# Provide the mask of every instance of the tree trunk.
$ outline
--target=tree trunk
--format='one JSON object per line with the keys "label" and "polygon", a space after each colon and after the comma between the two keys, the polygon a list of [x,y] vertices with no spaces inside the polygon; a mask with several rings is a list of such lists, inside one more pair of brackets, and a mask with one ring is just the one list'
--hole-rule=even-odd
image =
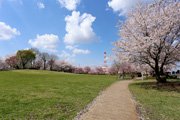
{"label": "tree trunk", "polygon": [[163,71],[162,67],[160,71],[159,69],[158,62],[156,60],[155,64],[156,62],[155,67],[155,72],[156,76],[157,84],[160,83],[166,83],[167,81],[166,82],[166,77],[162,77],[160,76],[164,73],[162,73]]}
{"label": "tree trunk", "polygon": [[123,78],[121,79],[124,79],[125,73],[123,69],[123,73],[122,76]]}
{"label": "tree trunk", "polygon": [[118,80],[118,73],[117,71],[116,80]]}
{"label": "tree trunk", "polygon": [[167,81],[166,82],[166,77],[161,77],[161,75],[159,71],[160,70],[156,70],[155,72],[156,76],[157,84],[160,83],[166,83]]}
{"label": "tree trunk", "polygon": [[50,65],[50,69],[52,72],[52,65]]}
{"label": "tree trunk", "polygon": [[22,63],[22,69],[25,69],[25,64]]}
{"label": "tree trunk", "polygon": [[44,61],[44,70],[46,70],[46,65],[45,67],[46,61]]}
{"label": "tree trunk", "polygon": [[157,84],[160,83],[166,83],[167,82],[166,77],[161,77],[160,75],[156,75]]}

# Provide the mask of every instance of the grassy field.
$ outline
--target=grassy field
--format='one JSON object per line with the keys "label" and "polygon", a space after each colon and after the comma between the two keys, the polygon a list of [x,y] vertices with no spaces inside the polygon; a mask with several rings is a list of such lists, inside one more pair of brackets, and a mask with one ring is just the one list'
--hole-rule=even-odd
{"label": "grassy field", "polygon": [[[165,84],[161,84],[157,85],[155,81],[155,80],[150,79],[152,80],[144,80],[143,82],[139,80],[132,83],[129,86],[131,92],[134,96],[136,100],[137,101],[141,104],[144,109],[143,116],[145,118],[149,118],[155,120],[179,120],[180,118],[180,82],[174,82]],[[168,80],[171,81],[173,80]],[[142,113],[142,108],[141,111]]]}
{"label": "grassy field", "polygon": [[12,71],[1,71],[0,74],[0,119],[62,119],[62,120],[66,119],[70,119],[74,118],[81,109],[85,108],[87,104],[91,102],[98,94],[99,92],[107,87],[115,81],[116,76],[100,75],[85,75],[64,73],[47,71],[25,70],[14,70]]}

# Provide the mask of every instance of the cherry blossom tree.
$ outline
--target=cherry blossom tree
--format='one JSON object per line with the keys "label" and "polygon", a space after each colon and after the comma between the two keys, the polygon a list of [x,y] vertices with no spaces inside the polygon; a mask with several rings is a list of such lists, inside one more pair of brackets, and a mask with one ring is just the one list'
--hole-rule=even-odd
{"label": "cherry blossom tree", "polygon": [[59,61],[55,62],[56,68],[54,69],[58,71],[69,72],[73,72],[74,70],[74,69],[72,65],[73,64],[71,64],[68,62],[64,60]]}
{"label": "cherry blossom tree", "polygon": [[0,58],[0,70],[7,70],[8,69],[7,65],[1,57]]}
{"label": "cherry blossom tree", "polygon": [[99,75],[104,74],[105,74],[105,73],[102,68],[103,67],[95,67],[94,70],[95,74],[101,74]]}
{"label": "cherry blossom tree", "polygon": [[83,74],[84,73],[82,68],[80,67],[74,67],[74,73],[79,74]]}
{"label": "cherry blossom tree", "polygon": [[42,67],[43,61],[40,59],[36,59],[36,61],[34,63],[34,68],[37,69],[41,69]]}
{"label": "cherry blossom tree", "polygon": [[161,0],[157,2],[153,3],[155,4],[148,5],[144,7],[142,3],[138,3],[137,7],[132,9],[131,13],[129,13],[125,21],[120,21],[121,24],[117,27],[120,29],[118,34],[122,37],[114,43],[112,43],[114,47],[112,50],[117,58],[122,58],[126,59],[131,62],[135,62],[142,65],[145,64],[149,65],[155,72],[156,76],[157,83],[162,83],[167,81],[162,76],[164,72],[165,67],[171,66],[175,66],[180,60],[180,4],[179,0]]}
{"label": "cherry blossom tree", "polygon": [[95,75],[95,72],[92,68],[88,73],[93,75],[94,73]]}
{"label": "cherry blossom tree", "polygon": [[113,67],[108,68],[108,74],[116,74],[117,72],[117,70],[115,66],[111,66]]}
{"label": "cherry blossom tree", "polygon": [[8,58],[7,57],[5,61],[9,66],[11,68],[18,68],[18,64],[19,60],[16,56],[12,56]]}
{"label": "cherry blossom tree", "polygon": [[120,59],[115,60],[112,66],[113,68],[114,66],[114,70],[115,69],[117,74],[117,78],[116,79],[118,78],[118,74],[121,73],[120,76],[120,78],[121,76],[123,80],[125,76],[125,73],[129,73],[134,72],[136,71],[133,66],[134,65],[130,63],[123,59],[118,58]]}
{"label": "cherry blossom tree", "polygon": [[83,72],[87,74],[88,73],[92,70],[91,69],[89,66],[87,66],[83,68]]}

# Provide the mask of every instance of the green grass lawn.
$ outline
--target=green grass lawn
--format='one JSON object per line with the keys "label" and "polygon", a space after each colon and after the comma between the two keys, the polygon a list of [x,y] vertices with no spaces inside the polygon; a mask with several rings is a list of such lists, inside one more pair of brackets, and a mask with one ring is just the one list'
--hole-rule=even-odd
{"label": "green grass lawn", "polygon": [[[129,85],[129,88],[134,97],[135,97],[136,101],[140,103],[146,112],[145,113],[143,116],[145,118],[149,118],[155,120],[159,119],[162,120],[180,120],[180,83],[175,84],[177,85],[167,83],[166,85],[163,84],[157,85],[155,81],[155,80],[150,79],[152,80],[146,80],[142,81],[138,80],[134,82]],[[173,81],[173,80],[167,80],[169,81]]]}
{"label": "green grass lawn", "polygon": [[50,71],[24,70],[14,70],[12,71],[1,71],[0,74],[0,119],[63,119],[61,120],[67,119],[71,119],[75,117],[80,110],[86,107],[88,103],[89,103],[97,96],[99,92],[107,87],[111,84],[116,81],[116,76],[100,75],[85,75],[65,73],[55,72]]}

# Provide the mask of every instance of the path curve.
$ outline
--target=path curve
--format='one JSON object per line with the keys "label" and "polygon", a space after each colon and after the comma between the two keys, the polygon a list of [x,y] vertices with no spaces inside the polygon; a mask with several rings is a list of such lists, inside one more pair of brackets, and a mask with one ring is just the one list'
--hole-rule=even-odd
{"label": "path curve", "polygon": [[89,109],[88,112],[84,113],[80,118],[79,120],[138,120],[135,105],[131,96],[130,92],[128,88],[128,84],[134,80],[123,80],[125,81],[120,81],[116,82],[106,89],[102,94],[93,104]]}

